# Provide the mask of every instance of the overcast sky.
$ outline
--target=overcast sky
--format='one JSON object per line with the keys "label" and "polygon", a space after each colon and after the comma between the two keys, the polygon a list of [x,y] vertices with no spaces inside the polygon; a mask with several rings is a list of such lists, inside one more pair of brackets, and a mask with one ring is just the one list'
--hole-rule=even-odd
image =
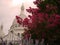
{"label": "overcast sky", "polygon": [[[20,7],[22,3],[22,1],[20,0],[20,4],[18,0],[14,0],[16,1],[14,2],[13,0],[0,0],[0,25],[3,24],[4,28],[3,30],[5,34],[7,34],[9,29],[12,24],[13,20],[14,20],[15,16],[20,14]],[[35,5],[33,3],[34,0],[25,0],[24,3],[25,9],[26,9],[31,6],[31,7],[35,7]],[[28,15],[26,11],[25,10],[26,17]],[[17,1],[17,4],[16,2]]]}

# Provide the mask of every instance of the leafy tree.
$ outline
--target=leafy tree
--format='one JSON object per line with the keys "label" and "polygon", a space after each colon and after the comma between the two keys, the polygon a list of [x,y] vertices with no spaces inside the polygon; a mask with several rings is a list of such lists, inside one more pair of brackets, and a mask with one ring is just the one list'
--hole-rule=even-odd
{"label": "leafy tree", "polygon": [[31,35],[32,40],[33,39],[37,39],[41,40],[43,38],[47,40],[47,41],[60,39],[60,35],[59,37],[60,33],[60,8],[59,10],[60,6],[60,1],[58,0],[37,0],[33,2],[37,7],[38,8],[34,8],[28,7],[30,8],[25,10],[28,10],[26,11],[32,14],[32,16],[29,15],[29,17],[28,15],[29,19],[27,18],[24,19],[23,24],[23,25],[28,27],[29,30],[28,29],[27,35],[29,31],[29,35],[30,33]]}

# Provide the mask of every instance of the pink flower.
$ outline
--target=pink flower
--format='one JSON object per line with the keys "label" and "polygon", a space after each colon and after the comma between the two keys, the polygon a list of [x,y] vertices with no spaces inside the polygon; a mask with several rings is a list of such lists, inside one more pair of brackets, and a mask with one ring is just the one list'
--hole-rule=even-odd
{"label": "pink flower", "polygon": [[28,7],[30,8],[25,10],[28,10],[26,11],[33,14],[37,14],[40,9],[38,8],[34,8]]}
{"label": "pink flower", "polygon": [[59,25],[60,24],[60,20],[55,19],[54,22],[54,24]]}
{"label": "pink flower", "polygon": [[55,19],[56,17],[56,19],[60,19],[60,15],[56,15]]}
{"label": "pink flower", "polygon": [[29,19],[27,18],[25,18],[23,22],[23,26],[28,26],[28,23]]}
{"label": "pink flower", "polygon": [[47,21],[49,18],[47,12],[44,17]]}
{"label": "pink flower", "polygon": [[22,17],[21,19],[18,15],[17,17],[16,15],[17,23],[22,24]]}
{"label": "pink flower", "polygon": [[46,21],[44,19],[44,13],[38,13],[37,17],[38,16],[39,23]]}
{"label": "pink flower", "polygon": [[36,9],[32,8],[32,12],[33,14],[37,14],[39,10],[38,8],[34,8]]}
{"label": "pink flower", "polygon": [[32,23],[36,23],[37,21],[37,16],[36,15],[32,15],[32,19],[31,17],[32,21]]}
{"label": "pink flower", "polygon": [[48,20],[47,22],[49,23],[53,23],[55,19],[55,16],[53,15],[51,15]]}
{"label": "pink flower", "polygon": [[60,15],[56,15],[54,22],[54,24],[60,25]]}
{"label": "pink flower", "polygon": [[37,0],[32,3],[36,4],[39,4],[41,1],[42,0]]}
{"label": "pink flower", "polygon": [[21,17],[17,16],[16,15],[16,19],[19,19]]}
{"label": "pink flower", "polygon": [[27,12],[32,13],[32,8],[30,6],[29,9],[26,9]]}
{"label": "pink flower", "polygon": [[36,1],[32,2],[35,4],[38,4],[38,2]]}
{"label": "pink flower", "polygon": [[38,13],[38,17],[42,17],[40,18],[44,17],[44,13]]}
{"label": "pink flower", "polygon": [[20,24],[23,23],[19,20],[16,21]]}
{"label": "pink flower", "polygon": [[49,9],[50,7],[49,3],[48,5],[47,3],[46,8]]}
{"label": "pink flower", "polygon": [[30,15],[27,16],[31,19],[32,16]]}
{"label": "pink flower", "polygon": [[51,29],[57,26],[55,25],[57,24],[50,24],[46,25],[47,30],[48,29]]}

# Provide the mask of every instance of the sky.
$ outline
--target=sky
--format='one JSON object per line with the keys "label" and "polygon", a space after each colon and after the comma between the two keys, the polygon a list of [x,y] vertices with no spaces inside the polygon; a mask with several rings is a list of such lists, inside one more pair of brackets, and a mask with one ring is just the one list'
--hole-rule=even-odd
{"label": "sky", "polygon": [[[20,8],[23,2],[26,10],[27,9],[30,7],[36,7],[33,3],[34,0],[0,0],[0,26],[2,24],[4,28],[3,29],[4,33],[7,34],[8,34],[8,29],[9,31],[11,24],[12,26],[12,23],[15,18],[15,16],[20,14]],[[25,9],[25,14],[27,17],[29,13],[28,12],[27,13]]]}

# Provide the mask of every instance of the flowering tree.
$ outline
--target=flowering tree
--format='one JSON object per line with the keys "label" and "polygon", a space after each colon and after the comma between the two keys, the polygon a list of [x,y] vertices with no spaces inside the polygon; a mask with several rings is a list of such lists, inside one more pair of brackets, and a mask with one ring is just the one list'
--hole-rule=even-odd
{"label": "flowering tree", "polygon": [[20,24],[22,24],[22,18],[18,16],[16,16],[17,22]]}
{"label": "flowering tree", "polygon": [[[28,27],[29,31],[28,29],[29,33],[30,35],[31,33],[31,38],[33,39],[37,39],[41,40],[43,38],[48,40],[55,39],[53,40],[60,38],[59,34],[60,36],[60,8],[59,10],[60,6],[60,1],[58,0],[37,0],[33,2],[37,7],[38,8],[34,8],[28,7],[30,8],[25,10],[28,10],[26,11],[32,14],[32,16],[29,15],[29,17],[28,15],[29,19],[27,18],[24,19],[23,24],[23,25]],[[28,35],[28,32],[27,33]]]}

